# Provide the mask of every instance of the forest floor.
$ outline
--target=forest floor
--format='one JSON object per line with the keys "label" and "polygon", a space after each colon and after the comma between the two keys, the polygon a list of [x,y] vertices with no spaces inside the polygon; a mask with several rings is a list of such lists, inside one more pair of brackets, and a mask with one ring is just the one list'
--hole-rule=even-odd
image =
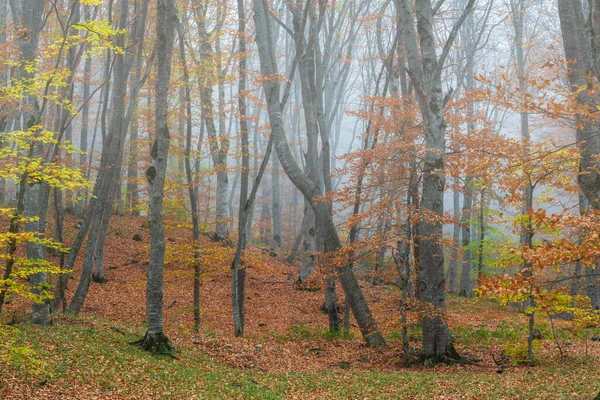
{"label": "forest floor", "polygon": [[[284,264],[282,257],[267,249],[252,246],[247,257],[246,318],[246,338],[234,338],[231,317],[229,264],[234,248],[213,245],[203,237],[200,333],[192,331],[192,270],[189,258],[192,253],[188,229],[176,226],[166,229],[168,249],[165,277],[165,329],[175,348],[174,357],[149,355],[129,343],[143,337],[145,313],[145,280],[147,268],[148,240],[145,218],[114,217],[107,240],[105,256],[106,283],[92,283],[84,308],[79,316],[55,315],[53,326],[44,328],[27,323],[28,304],[18,299],[13,300],[1,317],[18,330],[13,333],[15,344],[35,351],[34,358],[44,363],[35,374],[29,366],[0,359],[0,399],[85,399],[290,398],[307,399],[311,398],[488,399],[593,399],[600,390],[600,342],[590,339],[600,333],[600,327],[576,327],[568,320],[538,318],[535,352],[536,366],[519,363],[526,351],[527,328],[525,318],[514,309],[489,300],[449,297],[447,318],[459,353],[476,362],[471,365],[438,365],[434,367],[404,367],[399,316],[399,295],[393,286],[372,286],[365,282],[361,284],[389,346],[370,350],[365,347],[354,323],[349,335],[331,335],[327,329],[327,316],[320,311],[325,292],[300,290],[295,287],[298,268]],[[421,335],[414,316],[410,317],[408,330],[411,346],[418,350]],[[67,222],[67,244],[74,239],[76,220]],[[76,267],[69,285],[69,294],[74,291],[80,270]],[[508,356],[501,371],[499,365],[502,351]],[[339,288],[340,304],[344,294]],[[141,241],[132,240],[137,233]]]}

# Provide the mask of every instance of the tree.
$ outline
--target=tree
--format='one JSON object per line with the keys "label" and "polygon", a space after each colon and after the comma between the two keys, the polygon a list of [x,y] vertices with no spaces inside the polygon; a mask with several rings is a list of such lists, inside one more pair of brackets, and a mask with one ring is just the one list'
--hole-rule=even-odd
{"label": "tree", "polygon": [[[597,87],[600,76],[600,69],[598,65],[598,59],[600,52],[597,46],[600,41],[600,14],[598,10],[600,2],[596,0],[590,2],[587,16],[580,0],[558,0],[558,8],[565,55],[567,60],[568,76],[571,92],[575,97],[578,108],[575,113],[576,129],[576,141],[581,155],[578,182],[591,208],[595,210],[600,210],[600,174],[597,170],[600,166],[600,128],[595,119],[597,112],[596,105],[599,95]],[[589,276],[588,281],[588,294],[592,300],[592,308],[600,308],[600,296],[598,292],[600,285],[598,276]],[[590,25],[588,30],[588,20]]]}
{"label": "tree", "polygon": [[163,195],[166,177],[170,140],[167,115],[168,111],[168,95],[171,72],[171,56],[177,18],[173,0],[158,0],[156,32],[157,42],[157,73],[155,102],[156,106],[155,123],[155,137],[151,152],[152,164],[146,171],[150,194],[149,204],[150,256],[146,293],[147,332],[139,344],[143,349],[154,352],[163,352],[171,350],[168,339],[164,333],[163,322],[163,290],[165,246],[163,219]]}
{"label": "tree", "polygon": [[[434,10],[429,0],[416,0],[415,5],[417,24],[416,30],[410,3],[406,0],[396,0],[399,18],[398,29],[402,29],[402,40],[406,49],[406,54],[410,79],[414,86],[424,126],[426,142],[423,170],[423,185],[421,201],[422,213],[419,269],[419,296],[421,301],[432,305],[434,309],[443,311],[446,307],[445,296],[444,256],[441,240],[442,236],[443,196],[445,181],[444,171],[445,141],[445,131],[444,110],[446,103],[442,90],[441,74],[447,57],[460,27],[473,8],[475,1],[470,0],[451,30],[439,56],[437,52],[433,18]],[[428,360],[458,359],[459,355],[455,351],[447,324],[440,315],[424,316],[421,322],[423,333],[423,347],[421,351],[421,359]]]}
{"label": "tree", "polygon": [[[200,92],[202,117],[208,136],[210,150],[217,176],[216,197],[216,226],[214,240],[221,241],[228,237],[228,209],[227,204],[228,182],[227,161],[230,143],[228,135],[221,128],[218,135],[215,120],[221,121],[222,115],[215,113],[213,103],[213,81],[221,82],[221,71],[215,63],[215,58],[219,59],[211,46],[211,37],[206,27],[207,11],[207,4],[203,2],[194,2],[194,12],[200,40],[200,59],[202,63],[202,68],[200,84],[201,88]],[[213,30],[218,33],[220,24]],[[219,20],[225,16],[223,14],[218,16]]]}
{"label": "tree", "polygon": [[[125,104],[127,89],[127,84],[135,56],[135,47],[128,47],[125,53],[125,29],[128,23],[129,13],[129,1],[121,0],[118,24],[119,30],[108,29],[106,35],[117,35],[114,59],[111,104],[112,111],[107,133],[103,143],[100,168],[84,220],[72,247],[66,266],[70,270],[74,265],[85,238],[89,235],[87,242],[82,270],[78,285],[69,305],[69,312],[78,313],[82,308],[94,274],[98,278],[102,278],[102,272],[98,270],[104,267],[95,262],[97,252],[103,250],[104,241],[112,212],[112,208],[116,190],[120,187],[119,180],[127,128],[131,120],[138,93],[146,80],[147,74],[134,83],[130,92],[128,108]],[[146,13],[136,15],[131,41],[142,47],[145,31]],[[109,79],[110,63],[107,62],[107,79]],[[104,98],[104,106],[108,103],[108,91]],[[147,4],[148,0],[142,0],[142,11]]]}

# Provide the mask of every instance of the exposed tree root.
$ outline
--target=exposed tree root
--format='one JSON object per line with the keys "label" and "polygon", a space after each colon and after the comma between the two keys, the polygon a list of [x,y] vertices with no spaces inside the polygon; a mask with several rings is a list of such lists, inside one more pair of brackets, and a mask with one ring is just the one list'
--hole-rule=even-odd
{"label": "exposed tree root", "polygon": [[413,366],[418,367],[432,367],[438,364],[459,365],[474,365],[475,361],[462,356],[458,353],[452,344],[447,348],[445,353],[436,355],[426,354],[428,355],[422,354],[415,358],[407,358],[404,366],[409,367]]}
{"label": "exposed tree root", "polygon": [[144,350],[153,353],[151,354],[167,355],[173,358],[175,358],[172,353],[173,349],[169,342],[168,337],[163,333],[151,334],[146,332],[145,336],[141,339],[130,344],[138,346]]}

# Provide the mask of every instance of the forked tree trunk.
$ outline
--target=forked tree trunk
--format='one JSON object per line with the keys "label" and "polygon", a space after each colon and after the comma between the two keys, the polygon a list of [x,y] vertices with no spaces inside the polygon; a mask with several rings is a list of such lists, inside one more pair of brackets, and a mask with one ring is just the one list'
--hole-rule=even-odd
{"label": "forked tree trunk", "polygon": [[[300,168],[293,158],[285,134],[282,112],[280,101],[280,85],[276,76],[277,70],[274,45],[272,41],[270,22],[265,0],[256,0],[254,4],[254,15],[256,38],[260,61],[262,75],[269,78],[264,80],[263,85],[268,107],[270,124],[276,150],[283,168],[290,179],[309,201],[315,213],[316,218],[321,222],[324,248],[327,253],[339,250],[342,246],[333,221],[330,207],[327,203],[316,201],[321,192],[317,183],[312,181]],[[338,270],[339,278],[349,303],[366,343],[370,346],[385,345],[385,341],[376,324],[356,278],[351,268],[347,264]]]}

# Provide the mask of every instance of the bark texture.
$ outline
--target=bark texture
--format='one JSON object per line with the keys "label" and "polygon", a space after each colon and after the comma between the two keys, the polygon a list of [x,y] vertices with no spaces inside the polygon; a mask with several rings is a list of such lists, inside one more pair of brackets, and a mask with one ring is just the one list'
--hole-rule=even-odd
{"label": "bark texture", "polygon": [[444,259],[442,240],[443,214],[443,197],[445,185],[445,132],[444,109],[445,103],[442,89],[441,74],[446,59],[461,26],[473,7],[474,0],[468,2],[461,15],[454,25],[438,57],[435,37],[432,5],[429,0],[415,0],[416,29],[411,4],[408,0],[395,0],[399,19],[399,28],[402,32],[411,81],[414,86],[417,100],[423,120],[425,137],[425,151],[423,163],[423,179],[421,201],[422,217],[420,227],[418,286],[417,290],[420,300],[431,307],[421,321],[423,333],[423,345],[420,356],[426,362],[460,358],[453,347],[449,330],[443,316],[446,306]]}
{"label": "bark texture", "polygon": [[163,320],[163,292],[165,245],[163,219],[163,194],[166,177],[170,140],[167,115],[168,111],[168,92],[171,73],[171,57],[176,19],[175,5],[172,0],[158,0],[156,32],[157,40],[157,77],[155,90],[156,94],[155,138],[151,153],[152,159],[152,164],[146,171],[150,197],[149,208],[150,252],[146,293],[147,332],[140,345],[146,350],[157,352],[169,350],[168,338],[164,335]]}

